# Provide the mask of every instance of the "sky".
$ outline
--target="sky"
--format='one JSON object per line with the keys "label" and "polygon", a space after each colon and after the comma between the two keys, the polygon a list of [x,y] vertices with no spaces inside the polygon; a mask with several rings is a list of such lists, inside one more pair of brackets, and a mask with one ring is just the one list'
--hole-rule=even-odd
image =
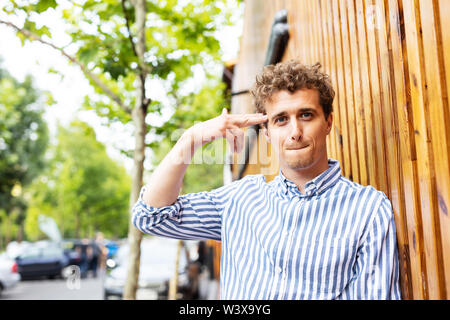
{"label": "sky", "polygon": [[[36,87],[42,90],[51,92],[56,104],[47,108],[44,116],[49,127],[50,134],[54,137],[58,123],[68,125],[73,119],[77,118],[86,122],[94,128],[98,140],[106,145],[108,154],[114,159],[122,163],[130,174],[133,165],[132,160],[127,158],[119,152],[118,147],[125,145],[130,146],[134,145],[133,130],[132,125],[115,124],[110,128],[102,124],[102,120],[92,111],[81,111],[80,109],[85,95],[93,94],[94,91],[83,74],[77,66],[69,64],[66,58],[54,49],[37,42],[27,42],[23,47],[14,30],[0,23],[0,52],[1,66],[5,69],[15,78],[22,81],[28,73],[33,76]],[[238,21],[235,25],[224,30],[217,35],[224,53],[222,57],[223,61],[231,60],[237,56],[239,45],[239,38],[242,28],[242,22]],[[43,20],[52,31],[54,35],[53,43],[59,46],[68,44],[68,37],[64,34],[63,29],[58,21],[56,13],[49,10]],[[15,21],[1,12],[0,18],[9,21],[17,23],[19,19]],[[64,76],[48,72],[49,68],[57,70]],[[162,87],[152,92],[160,93],[164,91]],[[161,85],[152,82],[152,89]],[[201,81],[201,76],[194,81]],[[156,96],[150,98],[162,98]]]}

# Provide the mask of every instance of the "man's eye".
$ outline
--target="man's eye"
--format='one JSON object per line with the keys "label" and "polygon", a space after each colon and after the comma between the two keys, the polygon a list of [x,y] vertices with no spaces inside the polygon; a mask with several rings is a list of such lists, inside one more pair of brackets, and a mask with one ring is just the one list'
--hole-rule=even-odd
{"label": "man's eye", "polygon": [[306,119],[312,118],[313,114],[312,116],[312,113],[308,112],[304,112],[306,113],[301,114],[301,118]]}
{"label": "man's eye", "polygon": [[280,117],[276,118],[274,122],[277,123],[281,123],[285,121],[286,119],[286,117]]}

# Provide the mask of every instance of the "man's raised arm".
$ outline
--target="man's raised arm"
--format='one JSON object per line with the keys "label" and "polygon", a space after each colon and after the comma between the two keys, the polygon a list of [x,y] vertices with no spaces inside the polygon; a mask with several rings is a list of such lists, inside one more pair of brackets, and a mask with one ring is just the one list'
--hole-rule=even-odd
{"label": "man's raised arm", "polygon": [[188,194],[179,196],[181,185],[186,169],[192,158],[196,149],[206,143],[218,138],[225,137],[230,143],[234,151],[239,151],[243,148],[244,134],[242,128],[267,121],[267,117],[261,114],[229,115],[225,109],[222,115],[194,126],[187,130],[155,170],[148,184],[144,186],[137,202],[133,208],[132,222],[136,228],[145,233],[155,235],[179,239],[204,239],[221,240],[221,218],[227,203],[234,193],[240,182],[232,183],[214,190]]}
{"label": "man's raised arm", "polygon": [[240,152],[243,148],[244,134],[242,128],[263,123],[267,121],[267,115],[259,114],[245,114],[231,115],[224,108],[222,114],[217,117],[195,125],[187,130],[177,142],[172,149],[154,171],[143,195],[143,201],[148,205],[157,208],[170,205],[176,201],[179,194],[184,176],[187,168],[197,148],[218,138],[226,138],[232,147],[234,151]]}

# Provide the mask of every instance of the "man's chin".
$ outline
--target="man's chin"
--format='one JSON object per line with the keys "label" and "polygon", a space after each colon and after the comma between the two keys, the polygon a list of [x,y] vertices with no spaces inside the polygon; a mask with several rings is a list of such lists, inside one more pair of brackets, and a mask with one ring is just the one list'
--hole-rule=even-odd
{"label": "man's chin", "polygon": [[285,161],[288,167],[293,170],[305,170],[310,168],[313,164],[314,163],[312,159],[308,159],[300,160],[296,159],[298,160],[289,161]]}

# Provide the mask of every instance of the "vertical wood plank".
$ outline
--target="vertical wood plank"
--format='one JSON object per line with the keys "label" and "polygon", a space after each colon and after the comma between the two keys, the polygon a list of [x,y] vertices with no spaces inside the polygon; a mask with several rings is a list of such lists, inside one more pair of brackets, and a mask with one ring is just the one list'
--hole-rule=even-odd
{"label": "vertical wood plank", "polygon": [[367,162],[367,171],[368,183],[378,189],[376,157],[373,155],[376,148],[375,130],[373,121],[374,117],[372,107],[373,109],[373,105],[371,91],[371,83],[369,77],[369,68],[368,47],[366,33],[365,11],[364,10],[363,0],[356,0],[355,3],[357,31],[359,42],[359,59],[361,83],[362,98],[361,105],[363,112],[364,121],[366,138],[366,153],[365,157]]}
{"label": "vertical wood plank", "polygon": [[346,93],[346,98],[348,131],[350,142],[350,147],[352,148],[352,152],[350,152],[351,158],[351,176],[353,181],[360,183],[359,162],[358,156],[359,152],[358,137],[356,127],[354,98],[353,81],[352,76],[353,68],[351,58],[349,35],[348,29],[347,8],[347,2],[342,0],[337,2],[339,3],[338,9],[342,39],[343,54],[342,54],[344,66],[344,86]]}
{"label": "vertical wood plank", "polygon": [[431,136],[429,130],[427,91],[427,85],[425,77],[424,49],[421,37],[422,31],[422,23],[420,19],[419,3],[415,0],[404,0],[404,14],[409,18],[405,20],[405,25],[408,57],[409,69],[409,78],[411,90],[411,97],[415,137],[415,141],[417,150],[417,166],[419,182],[420,198],[422,214],[422,220],[424,231],[424,239],[425,256],[427,260],[427,276],[429,295],[429,299],[437,299],[441,298],[440,274],[438,263],[438,254],[436,246],[436,241],[433,231],[435,228],[433,219],[436,215],[432,199],[433,189],[433,170]]}
{"label": "vertical wood plank", "polygon": [[359,40],[358,33],[356,28],[357,24],[355,13],[355,9],[354,0],[347,0],[346,3],[347,11],[348,29],[350,44],[349,51],[350,49],[350,56],[352,68],[352,74],[351,78],[353,85],[353,89],[354,111],[357,140],[359,167],[359,182],[363,185],[368,185],[369,182],[368,177],[367,157],[366,134],[364,111],[365,106],[363,98],[359,52]]}
{"label": "vertical wood plank", "polygon": [[[317,26],[319,51],[320,60],[322,67],[322,71],[329,75],[330,79],[332,82],[333,88],[335,88],[335,82],[334,84],[331,77],[330,64],[328,54],[328,48],[325,44],[325,35],[326,31],[323,24],[325,19],[323,18],[321,9],[322,5],[322,1],[312,1],[312,6],[314,11],[317,18],[316,22]],[[327,138],[328,157],[332,157],[337,160],[336,153],[336,140],[334,127]],[[335,123],[332,124],[335,126]]]}
{"label": "vertical wood plank", "polygon": [[[406,299],[410,294],[411,277],[410,266],[406,264],[410,261],[407,255],[409,252],[407,228],[405,212],[403,180],[401,175],[402,167],[399,133],[399,126],[397,113],[399,108],[396,93],[396,86],[395,67],[399,68],[401,65],[394,65],[393,46],[396,46],[396,53],[399,54],[399,42],[392,44],[392,39],[398,37],[398,26],[394,22],[393,27],[390,23],[389,5],[378,0],[377,5],[380,9],[380,25],[378,33],[380,54],[382,67],[382,81],[386,86],[383,106],[386,122],[386,128],[387,162],[390,198],[393,206],[394,215],[397,227],[397,237],[398,241],[401,278],[403,295]],[[393,17],[398,17],[398,11],[394,11]],[[403,88],[401,86],[397,89],[401,92]],[[401,85],[403,82],[400,77]]]}
{"label": "vertical wood plank", "polygon": [[416,191],[417,178],[414,172],[415,160],[414,133],[410,123],[412,123],[410,101],[407,96],[409,82],[405,81],[408,71],[407,59],[403,50],[407,50],[403,45],[405,35],[402,6],[397,0],[389,0],[388,7],[388,18],[390,25],[390,41],[392,48],[391,56],[393,69],[393,85],[395,106],[393,111],[396,116],[399,135],[399,147],[398,160],[401,174],[398,178],[398,185],[399,189],[398,202],[393,201],[393,208],[396,215],[397,232],[399,240],[399,256],[401,264],[402,284],[402,293],[403,299],[424,299],[422,276],[426,275],[426,267],[422,264],[426,261],[417,252],[415,234],[421,234],[419,238],[423,240],[420,210],[420,203],[418,203],[418,195]]}
{"label": "vertical wood plank", "polygon": [[[377,170],[377,181],[376,185],[379,190],[387,190],[387,171],[385,165],[385,147],[383,130],[382,101],[379,72],[380,67],[377,46],[377,39],[375,31],[376,22],[374,25],[373,21],[366,19],[366,26],[369,60],[368,59],[369,67],[369,71],[371,86],[373,117],[372,119],[375,132],[374,139],[375,137],[375,152],[370,155],[375,157],[374,163],[375,163]],[[372,13],[369,8],[375,8],[373,1],[363,1],[364,14]]]}
{"label": "vertical wood plank", "polygon": [[340,98],[339,97],[339,86],[337,74],[335,43],[333,33],[333,22],[330,6],[330,0],[324,0],[319,2],[321,6],[322,16],[322,21],[324,25],[324,37],[330,75],[335,92],[335,96],[333,104],[334,126],[333,135],[330,137],[335,140],[331,143],[335,145],[335,150],[334,157],[339,161],[342,168],[344,168],[344,159],[342,142],[342,129],[339,105]]}
{"label": "vertical wood plank", "polygon": [[343,51],[341,38],[341,34],[339,10],[339,5],[337,0],[332,0],[330,11],[332,15],[333,31],[333,36],[335,40],[336,64],[336,71],[338,78],[338,86],[339,94],[338,109],[340,113],[341,127],[342,133],[341,137],[344,157],[344,162],[342,167],[343,175],[349,178],[352,178],[352,165],[350,151],[349,128],[348,130],[347,104],[344,77],[343,55]]}
{"label": "vertical wood plank", "polygon": [[[440,39],[440,25],[436,18],[435,13],[438,13],[438,9],[433,1],[425,1],[421,0],[419,9],[422,23],[424,58],[424,66],[426,82],[426,125],[429,130],[428,134],[431,138],[430,155],[430,198],[432,210],[430,213],[430,218],[431,230],[434,241],[434,248],[436,252],[435,262],[437,265],[439,286],[439,298],[446,299],[446,292],[444,266],[444,262],[442,252],[442,236],[440,226],[440,217],[445,218],[445,213],[448,206],[448,199],[450,179],[449,164],[448,141],[446,138],[448,123],[445,122],[446,113],[445,111],[448,107],[447,95],[445,83],[445,79],[442,72],[444,65]],[[447,228],[443,234],[449,239],[449,231]]]}
{"label": "vertical wood plank", "polygon": [[[441,64],[440,75],[442,83],[443,115],[441,120],[445,125],[445,132],[439,140],[445,139],[447,150],[443,149],[441,155],[450,155],[450,127],[448,124],[450,120],[450,108],[449,104],[450,84],[450,18],[450,1],[434,1],[435,13],[437,17],[436,22],[438,30],[438,45],[442,61]],[[439,173],[443,171],[443,175],[438,174],[438,199],[440,211],[441,230],[443,249],[444,263],[446,286],[446,299],[450,299],[450,218],[449,212],[450,208],[449,202],[450,200],[449,188],[448,184],[450,180],[447,175],[450,170],[448,168],[450,159],[447,159],[447,164],[445,164],[445,158],[438,166],[447,166],[447,170],[443,169],[437,169]]]}

